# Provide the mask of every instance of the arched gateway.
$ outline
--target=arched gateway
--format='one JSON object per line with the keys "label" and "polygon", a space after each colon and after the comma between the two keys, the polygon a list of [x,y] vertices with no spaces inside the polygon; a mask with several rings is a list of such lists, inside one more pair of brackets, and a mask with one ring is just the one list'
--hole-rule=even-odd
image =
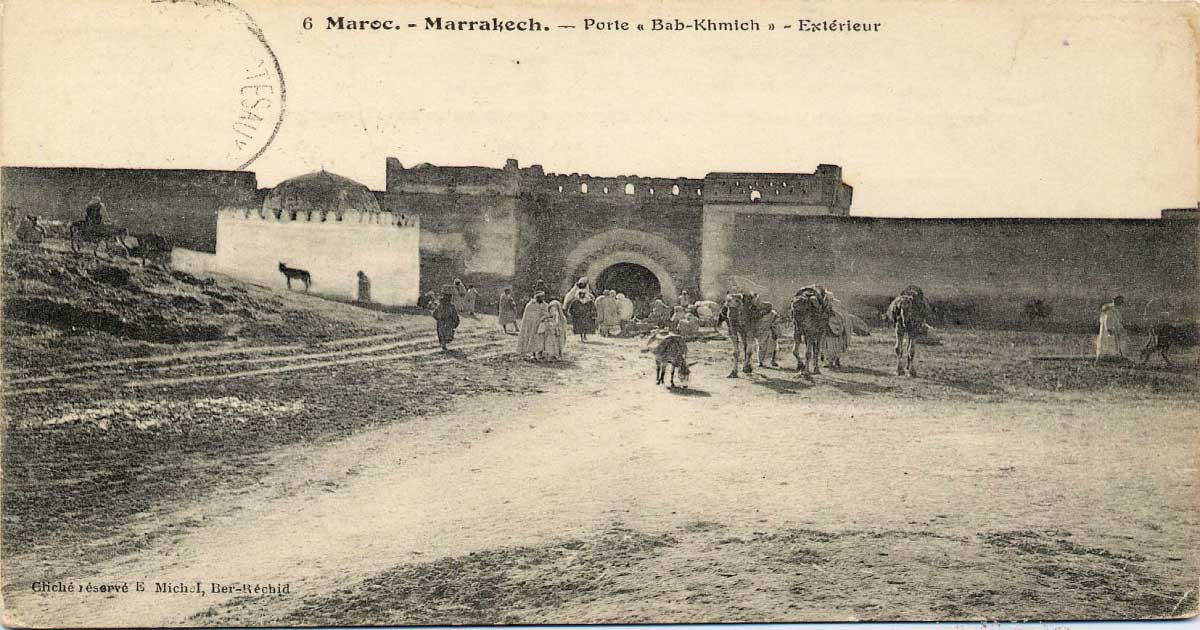
{"label": "arched gateway", "polygon": [[659,292],[669,304],[674,302],[681,284],[690,277],[692,265],[687,255],[678,247],[664,238],[644,231],[617,228],[606,231],[588,238],[575,247],[566,258],[566,268],[572,270],[572,277],[587,276],[598,289],[614,288],[632,298],[652,299]]}

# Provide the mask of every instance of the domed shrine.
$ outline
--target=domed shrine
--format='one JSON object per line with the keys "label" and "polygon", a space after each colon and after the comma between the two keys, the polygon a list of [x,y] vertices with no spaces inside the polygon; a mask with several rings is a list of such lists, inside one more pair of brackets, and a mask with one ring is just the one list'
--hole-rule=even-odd
{"label": "domed shrine", "polygon": [[263,203],[264,215],[279,217],[286,212],[294,218],[299,213],[331,213],[341,214],[349,211],[382,212],[374,194],[364,185],[349,178],[322,170],[291,178],[276,185],[267,195]]}

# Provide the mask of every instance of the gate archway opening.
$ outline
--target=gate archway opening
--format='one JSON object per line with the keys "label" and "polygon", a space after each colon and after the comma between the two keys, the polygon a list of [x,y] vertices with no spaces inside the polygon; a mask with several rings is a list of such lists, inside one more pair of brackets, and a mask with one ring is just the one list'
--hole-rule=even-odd
{"label": "gate archway opening", "polygon": [[[630,299],[636,301],[630,291],[637,295],[645,295],[647,306],[659,294],[667,304],[674,304],[677,291],[675,282],[667,268],[653,258],[635,251],[617,251],[586,264],[586,271],[582,274],[589,278],[596,289],[612,288],[626,295]],[[624,288],[605,286],[602,281],[621,282]],[[605,276],[606,272],[615,266],[614,275]]]}
{"label": "gate archway opening", "polygon": [[654,272],[644,266],[628,262],[621,262],[609,266],[600,273],[596,283],[597,289],[603,291],[611,289],[623,294],[632,301],[639,312],[654,300],[658,296],[662,295],[662,286]]}

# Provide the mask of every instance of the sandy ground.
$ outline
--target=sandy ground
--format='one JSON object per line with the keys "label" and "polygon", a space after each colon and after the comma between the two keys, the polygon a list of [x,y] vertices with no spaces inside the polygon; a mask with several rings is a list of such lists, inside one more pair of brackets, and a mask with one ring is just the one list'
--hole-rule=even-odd
{"label": "sandy ground", "polygon": [[[47,505],[51,492],[5,503],[4,621],[37,626],[666,622],[851,620],[1080,619],[1181,616],[1197,610],[1198,551],[1196,365],[1171,370],[1028,360],[1030,354],[1086,349],[1086,338],[1021,336],[1014,333],[946,333],[946,346],[919,349],[920,379],[895,377],[887,338],[858,339],[846,370],[804,379],[777,369],[729,380],[726,342],[695,344],[692,389],[672,391],[653,385],[653,364],[632,339],[570,343],[567,364],[533,365],[503,354],[511,339],[479,331],[483,360],[462,355],[391,356],[409,348],[366,350],[375,360],[277,373],[235,375],[276,365],[184,361],[179,377],[218,376],[207,381],[172,380],[133,390],[144,405],[112,418],[134,426],[175,403],[183,422],[217,394],[235,399],[244,436],[282,430],[272,419],[291,415],[303,426],[334,424],[345,431],[313,431],[248,450],[217,440],[180,453],[137,507],[118,510],[144,479],[73,508]],[[74,425],[96,424],[87,389],[53,388],[5,400],[10,419],[45,424],[70,409]],[[77,585],[130,584],[130,593],[35,593],[30,586],[42,579]],[[287,594],[219,594],[211,584],[287,584]],[[100,377],[124,386],[164,376],[143,366]],[[467,390],[405,413],[395,411],[441,389]],[[156,583],[187,584],[193,593],[156,593]],[[21,528],[39,509],[61,517]],[[52,384],[81,384],[63,371]],[[352,356],[299,358],[293,365]],[[382,344],[366,339],[341,350]]]}

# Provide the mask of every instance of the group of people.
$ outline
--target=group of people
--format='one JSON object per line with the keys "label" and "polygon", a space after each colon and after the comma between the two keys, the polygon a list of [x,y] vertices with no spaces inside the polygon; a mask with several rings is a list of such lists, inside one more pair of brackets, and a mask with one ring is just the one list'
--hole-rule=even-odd
{"label": "group of people", "polygon": [[567,325],[569,320],[573,334],[578,336],[581,342],[587,342],[587,335],[596,333],[607,334],[611,329],[611,317],[619,314],[619,303],[615,294],[606,291],[597,297],[587,278],[583,277],[573,284],[561,300],[549,298],[549,288],[543,280],[536,282],[532,298],[524,305],[518,324],[515,301],[511,296],[510,290],[506,289],[500,303],[500,324],[505,333],[510,323],[516,328],[518,335],[517,350],[522,357],[535,361],[557,361],[562,359],[567,337]]}
{"label": "group of people", "polygon": [[476,315],[479,302],[479,294],[473,285],[466,284],[460,279],[454,279],[453,284],[443,286],[441,298],[431,290],[418,298],[418,307],[426,309],[434,309],[441,299],[448,296],[451,303],[459,314],[472,317]]}
{"label": "group of people", "polygon": [[612,336],[621,333],[621,322],[631,320],[635,312],[635,303],[623,294],[609,288],[596,298],[597,323],[601,336]]}
{"label": "group of people", "polygon": [[[648,315],[641,320],[634,320],[635,305],[623,294],[613,290],[595,291],[587,278],[578,278],[561,300],[551,297],[549,287],[542,279],[536,282],[531,299],[520,307],[510,287],[503,289],[498,301],[498,323],[504,333],[517,335],[517,354],[530,361],[562,361],[568,334],[568,325],[581,342],[586,342],[589,334],[614,335],[623,332],[622,322],[638,321],[658,329],[666,329],[686,337],[699,336],[702,324],[715,325],[720,321],[717,303],[697,301],[685,290],[679,295],[677,305],[671,307],[660,295],[651,302]],[[431,293],[424,298],[437,322],[438,340],[443,349],[451,342],[462,315],[473,316],[478,302],[478,293],[473,286],[456,279],[452,285],[445,285],[435,306]],[[786,320],[771,303],[750,292],[747,296],[757,314],[754,332],[759,367],[780,367],[777,358],[778,342],[785,332]],[[830,367],[839,367],[855,328],[853,318],[830,291],[825,291],[832,308],[829,330],[822,343],[822,353]]]}

